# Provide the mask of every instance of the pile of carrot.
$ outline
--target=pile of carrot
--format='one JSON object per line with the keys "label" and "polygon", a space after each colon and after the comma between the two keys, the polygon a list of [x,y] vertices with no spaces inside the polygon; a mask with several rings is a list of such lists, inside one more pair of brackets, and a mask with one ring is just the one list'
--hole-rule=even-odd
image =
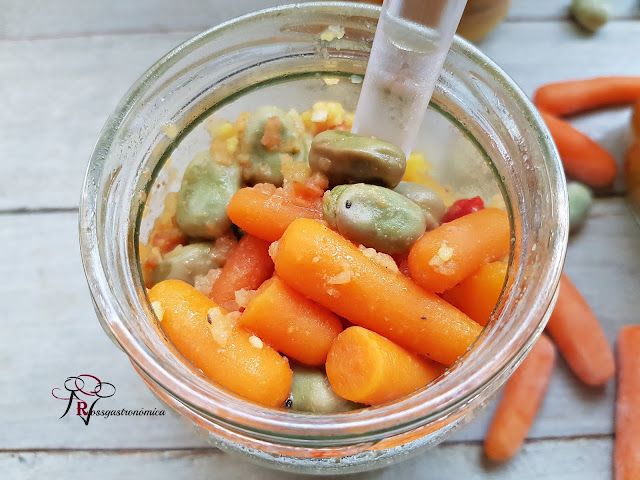
{"label": "pile of carrot", "polygon": [[[604,108],[631,104],[640,101],[640,77],[616,76],[618,77],[602,77],[553,83],[542,86],[535,92],[533,100],[540,112],[556,145],[567,175],[595,188],[601,188],[610,185],[616,177],[618,171],[616,162],[610,153],[586,135],[573,127],[560,117],[578,114]],[[635,121],[640,125],[640,119]]]}

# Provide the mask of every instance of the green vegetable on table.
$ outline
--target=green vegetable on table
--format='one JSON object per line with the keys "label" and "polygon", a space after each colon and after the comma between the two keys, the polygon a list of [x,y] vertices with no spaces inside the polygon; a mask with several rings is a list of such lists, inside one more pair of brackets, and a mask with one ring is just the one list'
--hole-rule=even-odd
{"label": "green vegetable on table", "polygon": [[591,31],[595,32],[607,23],[611,14],[611,9],[609,3],[603,0],[572,0],[570,8],[571,13],[577,22],[583,27]]}
{"label": "green vegetable on table", "polygon": [[571,181],[573,182],[568,182],[567,187],[569,202],[569,219],[570,231],[573,232],[581,228],[587,217],[593,201],[593,195],[591,189],[587,186],[579,182]]}

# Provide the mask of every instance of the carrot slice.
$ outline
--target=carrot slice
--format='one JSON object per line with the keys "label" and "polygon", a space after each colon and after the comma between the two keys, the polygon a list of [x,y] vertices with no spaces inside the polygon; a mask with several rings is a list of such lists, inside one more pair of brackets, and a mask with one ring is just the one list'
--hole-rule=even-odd
{"label": "carrot slice", "polygon": [[637,409],[640,404],[640,355],[638,351],[638,345],[640,345],[640,325],[625,326],[619,331],[617,347],[618,355],[618,386],[616,408],[616,430],[614,452],[614,468],[616,480],[636,480],[640,478],[640,420],[637,413]]}
{"label": "carrot slice", "polygon": [[321,204],[316,205],[310,202],[308,206],[294,204],[286,195],[264,192],[255,187],[239,189],[231,199],[227,209],[227,213],[232,222],[247,232],[259,238],[269,241],[278,240],[291,222],[298,218],[309,218],[322,219]]}
{"label": "carrot slice", "polygon": [[230,390],[251,400],[273,407],[281,406],[289,395],[292,374],[287,361],[274,350],[247,331],[236,326],[226,311],[190,285],[179,280],[165,280],[155,285],[148,293],[148,297],[160,321],[160,325],[168,337],[178,350],[208,377]]}
{"label": "carrot slice", "polygon": [[507,382],[503,394],[484,441],[484,449],[487,456],[494,460],[505,460],[514,456],[522,445],[540,407],[547,389],[555,359],[555,349],[551,341],[543,334],[538,340],[528,355]]}
{"label": "carrot slice", "polygon": [[567,276],[563,273],[560,283],[560,289],[557,302],[546,328],[575,375],[586,384],[592,386],[604,385],[615,373],[615,364],[613,352],[596,317],[583,297]]}
{"label": "carrot slice", "polygon": [[304,295],[352,322],[376,332],[415,353],[426,355],[431,359],[450,366],[460,356],[464,354],[481,331],[481,327],[461,312],[434,294],[424,291],[409,279],[398,273],[393,272],[369,258],[353,244],[318,221],[299,218],[291,224],[272,253],[278,275],[288,285]]}
{"label": "carrot slice", "polygon": [[545,122],[556,145],[566,174],[591,186],[597,188],[609,185],[617,177],[617,164],[612,155],[597,143],[587,136],[574,128],[568,123],[553,115],[540,111],[541,116]]}
{"label": "carrot slice", "polygon": [[484,265],[479,271],[467,278],[451,289],[443,293],[442,297],[482,326],[485,326],[489,319],[501,294],[504,285],[508,263],[499,261]]}
{"label": "carrot slice", "polygon": [[411,353],[382,336],[361,327],[355,326],[344,330],[334,342],[327,358],[326,369],[328,379],[334,391],[343,398],[368,405],[375,405],[391,401],[406,395],[426,385],[444,372],[444,366]]}
{"label": "carrot slice", "polygon": [[509,253],[510,243],[510,228],[507,213],[495,208],[487,208],[464,216],[442,225],[431,231],[424,234],[412,247],[409,254],[409,270],[414,281],[427,290],[440,293],[451,288],[480,269],[485,264],[501,259]]}
{"label": "carrot slice", "polygon": [[325,308],[306,298],[286,285],[277,276],[266,282],[259,290],[256,297],[251,300],[240,319],[240,324],[254,333],[278,351],[300,362],[310,365],[321,365],[325,363],[329,349],[334,340],[342,330],[342,325],[337,316]]}
{"label": "carrot slice", "polygon": [[600,77],[589,79],[566,81],[547,84],[539,88],[534,95],[534,105],[552,114],[562,116],[599,108],[633,103],[640,98],[640,77],[618,76]]}
{"label": "carrot slice", "polygon": [[219,305],[228,310],[235,311],[240,309],[235,299],[236,292],[243,289],[248,290],[255,290],[272,275],[274,268],[273,262],[270,257],[268,251],[270,243],[251,235],[245,235],[229,255],[220,275],[213,285],[209,296]]}

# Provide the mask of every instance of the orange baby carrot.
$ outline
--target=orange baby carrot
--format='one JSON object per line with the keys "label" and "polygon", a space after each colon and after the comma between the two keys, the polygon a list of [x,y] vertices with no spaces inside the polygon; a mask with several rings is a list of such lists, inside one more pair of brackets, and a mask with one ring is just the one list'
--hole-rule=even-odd
{"label": "orange baby carrot", "polygon": [[494,208],[487,208],[464,216],[442,225],[431,231],[424,234],[412,247],[409,254],[409,270],[414,281],[427,290],[440,293],[450,289],[475,272],[487,263],[503,258],[509,253],[510,243],[510,227],[507,212]]}
{"label": "orange baby carrot", "polygon": [[538,340],[528,355],[507,382],[502,396],[484,441],[484,449],[487,456],[494,460],[505,460],[514,456],[524,441],[545,395],[551,375],[555,359],[555,349],[551,341],[543,334]]}
{"label": "orange baby carrot", "polygon": [[268,251],[270,243],[251,235],[245,235],[229,255],[220,275],[213,285],[209,297],[225,309],[234,311],[240,308],[235,300],[235,293],[240,290],[255,290],[272,275],[274,268],[273,262],[270,257]]}
{"label": "orange baby carrot", "polygon": [[340,334],[330,349],[326,364],[326,373],[333,390],[342,397],[352,401],[369,405],[375,405],[398,399],[426,385],[444,372],[444,366],[409,352],[382,336],[361,327],[355,326],[347,329]]}
{"label": "orange baby carrot", "polygon": [[289,394],[292,374],[287,361],[274,350],[247,331],[237,327],[226,311],[188,284],[179,280],[165,280],[155,285],[148,293],[148,297],[160,321],[160,325],[170,340],[181,353],[206,375],[214,381],[234,392],[247,398],[265,405],[275,407],[282,405]]}
{"label": "orange baby carrot", "polygon": [[232,222],[250,234],[268,241],[274,241],[280,238],[289,224],[297,218],[311,218],[322,219],[321,205],[317,208],[313,203],[308,206],[295,204],[287,197],[281,194],[269,193],[254,187],[240,189],[232,198],[227,208],[227,212]]}
{"label": "orange baby carrot", "polygon": [[306,298],[286,285],[277,276],[266,282],[259,290],[256,297],[251,300],[239,321],[242,326],[251,331],[278,351],[302,363],[310,365],[321,365],[325,363],[329,349],[334,340],[342,330],[342,325],[337,316],[325,308]]}
{"label": "orange baby carrot", "polygon": [[541,116],[545,122],[556,145],[566,174],[591,186],[597,188],[609,185],[617,177],[617,165],[613,156],[597,143],[587,136],[574,128],[568,123],[553,115],[540,111]]}
{"label": "orange baby carrot", "polygon": [[504,285],[508,263],[499,261],[485,265],[477,272],[464,280],[453,288],[443,293],[442,297],[482,326],[486,325],[493,311],[501,293]]}
{"label": "orange baby carrot", "polygon": [[376,332],[415,353],[426,355],[431,359],[450,366],[460,356],[464,354],[481,331],[481,327],[461,312],[434,294],[424,291],[409,279],[398,273],[393,272],[369,258],[353,244],[318,221],[306,219],[298,219],[291,224],[272,253],[278,275],[287,284],[304,295],[352,322]]}
{"label": "orange baby carrot", "polygon": [[618,76],[600,77],[590,79],[566,81],[548,84],[539,88],[534,95],[534,104],[539,108],[558,116],[568,115],[598,108],[633,103],[640,98],[640,77]]}
{"label": "orange baby carrot", "polygon": [[617,347],[618,353],[618,386],[616,408],[616,428],[614,452],[614,468],[616,480],[635,480],[640,479],[640,421],[637,410],[640,405],[640,354],[638,350],[640,343],[640,325],[625,326],[619,331]]}
{"label": "orange baby carrot", "polygon": [[597,319],[585,300],[567,276],[563,273],[560,283],[560,289],[557,302],[546,328],[575,375],[587,385],[598,386],[605,384],[614,374],[615,364],[613,353]]}

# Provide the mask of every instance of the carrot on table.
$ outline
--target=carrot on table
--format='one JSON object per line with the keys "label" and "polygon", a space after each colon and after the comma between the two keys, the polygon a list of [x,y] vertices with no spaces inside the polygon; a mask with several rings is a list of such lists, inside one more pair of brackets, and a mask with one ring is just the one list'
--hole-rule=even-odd
{"label": "carrot on table", "polygon": [[330,349],[326,364],[326,373],[332,388],[338,395],[348,400],[369,405],[375,405],[391,401],[406,395],[426,385],[444,372],[445,366],[411,353],[382,336],[365,328],[354,326],[343,331],[334,342]]}
{"label": "carrot on table", "polygon": [[286,284],[313,300],[355,324],[377,332],[412,352],[425,355],[431,359],[447,365],[454,363],[458,357],[464,354],[482,330],[480,326],[454,307],[434,294],[425,291],[409,279],[398,273],[393,272],[369,258],[353,244],[318,221],[300,218],[290,225],[272,253],[277,273]]}
{"label": "carrot on table", "polygon": [[274,268],[273,262],[268,252],[270,243],[249,234],[243,237],[229,255],[223,267],[220,275],[213,285],[209,297],[225,309],[235,311],[240,309],[235,299],[236,292],[242,290],[255,290],[272,275]]}
{"label": "carrot on table", "polygon": [[508,265],[507,262],[497,261],[485,265],[474,274],[467,278],[451,289],[443,293],[442,297],[482,326],[486,325],[493,311],[502,291],[504,284]]}
{"label": "carrot on table", "polygon": [[534,104],[539,108],[558,116],[568,115],[603,107],[627,104],[633,103],[640,98],[640,76],[633,77],[627,76],[614,76],[610,77],[602,77],[580,80],[565,81],[547,84],[539,88],[534,95]]}
{"label": "carrot on table", "polygon": [[539,111],[556,145],[566,174],[591,186],[597,188],[609,185],[617,177],[617,165],[613,156],[606,150],[590,138],[573,127],[568,122],[543,111]]}
{"label": "carrot on table", "polygon": [[239,320],[240,325],[254,333],[264,341],[278,351],[302,363],[310,365],[321,365],[325,363],[329,349],[334,340],[342,330],[342,324],[338,317],[330,311],[308,299],[282,282],[278,277],[274,277],[261,286],[256,295],[249,303]]}
{"label": "carrot on table", "polygon": [[237,394],[265,405],[276,407],[282,405],[289,395],[292,375],[288,362],[273,349],[245,330],[235,325],[233,317],[238,313],[230,314],[207,297],[188,284],[179,280],[164,280],[149,290],[148,297],[164,332],[179,351],[208,377]]}
{"label": "carrot on table", "polygon": [[617,344],[618,358],[618,385],[616,407],[616,427],[614,451],[614,468],[616,480],[636,480],[640,478],[640,421],[637,410],[640,405],[640,353],[637,348],[640,343],[640,325],[625,326],[619,331]]}
{"label": "carrot on table", "polygon": [[592,386],[599,386],[604,384],[614,375],[615,369],[614,355],[596,317],[583,297],[564,272],[561,278],[558,299],[546,328],[571,369],[578,378],[586,384]]}
{"label": "carrot on table", "polygon": [[555,349],[551,341],[543,333],[522,363],[508,380],[484,441],[484,449],[487,456],[494,460],[506,460],[515,455],[524,441],[544,398],[551,375],[555,359]]}
{"label": "carrot on table", "polygon": [[288,197],[283,194],[273,193],[254,187],[247,187],[239,190],[231,199],[227,209],[227,213],[232,222],[247,232],[259,238],[269,241],[278,240],[291,222],[298,218],[311,218],[322,219],[321,203],[310,203],[306,205],[296,204]]}
{"label": "carrot on table", "polygon": [[414,281],[427,290],[440,293],[453,287],[477,271],[485,264],[501,259],[509,253],[510,245],[510,227],[507,212],[494,208],[487,208],[464,216],[442,225],[431,231],[424,234],[412,247],[409,254],[409,270]]}

